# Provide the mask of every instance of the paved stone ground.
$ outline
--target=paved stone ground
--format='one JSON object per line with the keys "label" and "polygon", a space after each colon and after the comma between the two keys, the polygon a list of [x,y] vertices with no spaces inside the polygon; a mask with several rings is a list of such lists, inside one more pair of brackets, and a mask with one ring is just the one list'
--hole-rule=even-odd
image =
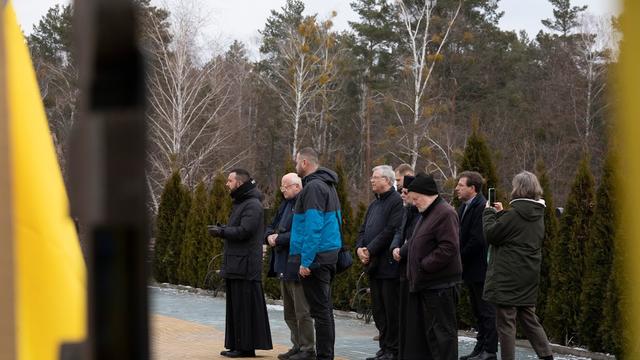
{"label": "paved stone ground", "polygon": [[[219,352],[223,350],[225,307],[224,298],[215,298],[210,295],[193,293],[194,289],[159,286],[161,287],[150,287],[151,311],[154,315],[153,339],[155,359],[220,359]],[[374,354],[378,348],[377,343],[371,340],[377,332],[373,324],[366,324],[349,316],[341,316],[341,312],[336,312],[336,340],[335,349],[336,355],[346,359],[363,359]],[[284,322],[281,306],[268,305],[270,324],[273,342],[284,352],[289,345],[289,331]],[[613,359],[601,354],[588,354],[584,351],[555,346],[553,350],[564,354],[554,354],[557,360]],[[460,355],[469,353],[475,344],[474,333],[459,332],[458,342]],[[520,340],[516,352],[516,360],[533,360],[537,358],[527,341]],[[279,350],[269,352],[258,351],[257,354],[266,359],[274,359]]]}
{"label": "paved stone ground", "polygon": [[[229,359],[218,354],[224,349],[224,333],[216,328],[174,318],[158,315],[153,315],[151,319],[152,323],[151,330],[151,341],[153,360],[163,360],[186,359],[193,360],[208,359]],[[280,344],[274,344],[274,349],[269,351],[261,350],[256,351],[257,358],[266,359],[277,359],[277,354],[287,351],[288,347]]]}

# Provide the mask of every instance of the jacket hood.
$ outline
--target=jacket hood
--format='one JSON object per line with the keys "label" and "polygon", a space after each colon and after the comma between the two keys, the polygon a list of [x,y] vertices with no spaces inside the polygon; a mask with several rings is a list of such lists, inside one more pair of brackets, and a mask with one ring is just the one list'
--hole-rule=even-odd
{"label": "jacket hood", "polygon": [[546,206],[544,199],[536,200],[522,198],[520,199],[515,199],[510,202],[512,207],[524,220],[532,222],[540,220],[544,215],[544,210]]}
{"label": "jacket hood", "polygon": [[330,185],[336,185],[338,181],[338,177],[336,173],[329,169],[323,167],[319,167],[316,171],[306,176],[303,180],[303,184],[305,184],[312,180],[320,180]]}

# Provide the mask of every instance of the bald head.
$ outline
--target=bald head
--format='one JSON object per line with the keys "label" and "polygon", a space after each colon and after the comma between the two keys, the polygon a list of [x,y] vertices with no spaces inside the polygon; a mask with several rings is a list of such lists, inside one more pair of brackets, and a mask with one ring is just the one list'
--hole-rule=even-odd
{"label": "bald head", "polygon": [[298,174],[294,173],[288,173],[282,177],[280,189],[285,199],[291,199],[295,197],[302,189],[302,182]]}

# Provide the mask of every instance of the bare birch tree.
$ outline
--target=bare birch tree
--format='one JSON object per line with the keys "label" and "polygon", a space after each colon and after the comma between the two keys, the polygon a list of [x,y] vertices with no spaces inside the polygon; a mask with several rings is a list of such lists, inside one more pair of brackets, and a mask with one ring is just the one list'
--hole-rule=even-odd
{"label": "bare birch tree", "polygon": [[617,54],[616,34],[611,23],[611,19],[604,17],[598,17],[585,13],[580,18],[576,43],[576,53],[575,62],[582,78],[581,85],[572,94],[572,99],[574,114],[574,124],[578,135],[582,142],[584,150],[588,150],[591,143],[595,125],[598,119],[603,117],[603,113],[609,106],[609,102],[606,98],[607,80],[607,71],[610,64],[616,60]]}
{"label": "bare birch tree", "polygon": [[149,154],[150,166],[148,176],[150,191],[153,197],[153,208],[157,209],[157,198],[165,180],[175,170],[180,171],[185,182],[194,183],[205,176],[204,169],[216,160],[215,155],[234,132],[241,129],[243,125],[226,123],[225,119],[234,112],[234,108],[238,105],[230,95],[235,83],[243,80],[225,71],[220,58],[216,58],[204,64],[200,64],[199,31],[204,26],[204,19],[193,3],[182,3],[172,11],[171,22],[171,41],[167,43],[168,39],[163,34],[161,24],[151,18],[147,36],[150,40],[150,68],[148,81],[150,110],[149,114],[151,150]]}
{"label": "bare birch tree", "polygon": [[[436,32],[433,25],[435,17],[433,13],[437,4],[437,0],[427,0],[422,3],[407,5],[403,0],[397,0],[397,8],[402,30],[401,41],[405,43],[409,53],[404,65],[410,79],[410,96],[409,100],[393,97],[395,115],[404,133],[405,152],[410,156],[410,163],[415,169],[420,153],[420,149],[424,139],[426,139],[427,147],[433,150],[445,159],[450,168],[455,167],[455,162],[452,156],[452,152],[447,150],[447,146],[436,140],[430,132],[437,113],[424,107],[429,88],[431,84],[433,71],[438,62],[444,57],[442,53],[448,37],[462,6],[462,1],[445,21],[440,32]],[[429,161],[430,165],[439,166],[434,161]]]}

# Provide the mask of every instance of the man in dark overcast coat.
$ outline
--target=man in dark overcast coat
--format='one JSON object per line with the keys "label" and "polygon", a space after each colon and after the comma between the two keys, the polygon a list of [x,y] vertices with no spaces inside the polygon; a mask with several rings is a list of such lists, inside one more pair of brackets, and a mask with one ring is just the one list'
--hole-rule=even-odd
{"label": "man in dark overcast coat", "polygon": [[482,222],[482,215],[486,204],[486,200],[481,192],[484,181],[480,173],[472,171],[463,171],[459,176],[455,190],[458,198],[462,203],[458,210],[458,214],[460,221],[460,251],[463,268],[462,277],[468,291],[473,314],[477,322],[477,341],[472,353],[459,358],[462,360],[483,360],[496,359],[498,340],[496,329],[496,318],[495,307],[483,299],[484,284],[487,268],[487,257],[488,245],[484,238]]}
{"label": "man in dark overcast coat", "polygon": [[390,246],[396,231],[400,227],[403,213],[403,206],[401,196],[394,188],[395,174],[391,166],[381,165],[374,168],[370,181],[371,187],[376,199],[370,204],[356,242],[357,254],[363,264],[365,264],[371,290],[374,322],[380,334],[379,343],[380,348],[374,357],[368,358],[368,360],[380,359],[389,360],[396,359],[398,354],[398,326],[399,322],[398,297],[399,276],[398,269],[398,263],[394,261],[391,253]]}
{"label": "man in dark overcast coat", "polygon": [[209,234],[224,239],[224,253],[221,274],[226,284],[226,305],[225,348],[230,349],[220,352],[224,357],[255,357],[255,349],[272,350],[272,341],[261,279],[262,263],[262,248],[264,232],[264,213],[261,201],[262,195],[256,187],[255,182],[244,168],[230,171],[226,185],[233,200],[229,223],[225,226],[210,225]]}

